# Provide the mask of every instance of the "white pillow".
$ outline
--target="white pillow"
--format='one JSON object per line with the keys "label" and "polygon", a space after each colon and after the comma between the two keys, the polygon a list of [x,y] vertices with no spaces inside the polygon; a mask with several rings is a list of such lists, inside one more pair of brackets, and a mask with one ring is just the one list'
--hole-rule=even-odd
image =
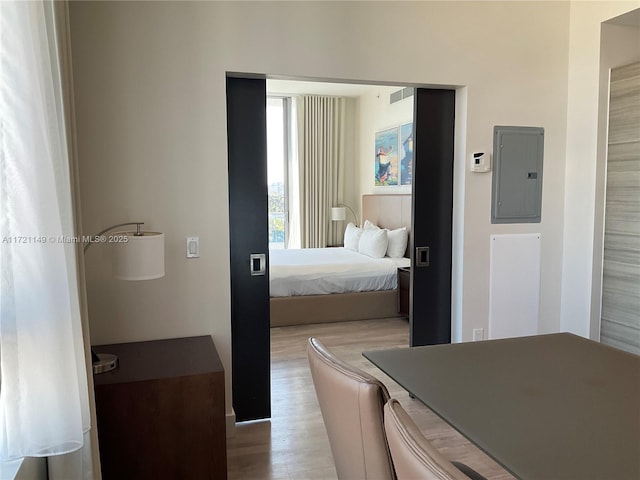
{"label": "white pillow", "polygon": [[380,258],[384,257],[388,246],[388,242],[387,231],[382,229],[363,229],[359,244],[358,251],[362,254],[375,258]]}
{"label": "white pillow", "polygon": [[352,223],[348,223],[344,235],[344,248],[346,248],[357,252],[359,248],[359,244],[361,236],[364,230],[356,226]]}
{"label": "white pillow", "polygon": [[368,220],[365,220],[363,227],[365,229],[370,229],[377,230],[381,228],[377,226],[377,225],[371,222],[367,219]]}
{"label": "white pillow", "polygon": [[388,231],[388,245],[386,255],[392,258],[400,258],[404,257],[406,251],[408,239],[408,233],[406,227],[402,227],[397,229]]}

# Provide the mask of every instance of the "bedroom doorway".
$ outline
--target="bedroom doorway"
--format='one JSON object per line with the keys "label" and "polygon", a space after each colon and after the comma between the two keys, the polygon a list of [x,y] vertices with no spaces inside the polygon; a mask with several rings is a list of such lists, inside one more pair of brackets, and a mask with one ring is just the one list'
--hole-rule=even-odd
{"label": "bedroom doorway", "polygon": [[[270,327],[268,281],[265,287],[252,288],[252,283],[257,277],[250,276],[249,253],[264,253],[268,273],[268,235],[265,230],[264,245],[240,252],[235,244],[236,239],[257,238],[261,224],[267,226],[266,132],[266,80],[253,75],[251,79],[227,79],[228,137],[229,138],[230,237],[231,237],[231,323],[232,323],[233,400],[238,421],[270,417],[269,327]],[[412,228],[412,261],[417,247],[430,247],[425,267],[411,268],[411,345],[451,342],[451,265],[452,259],[451,225],[452,225],[455,90],[417,89],[414,103],[416,137],[414,141]],[[232,97],[236,94],[246,95],[240,102],[244,117],[241,118],[229,111],[237,107]],[[246,93],[238,92],[233,85],[237,80],[253,92],[249,103]],[[251,151],[232,148],[233,139],[252,145]],[[249,183],[245,172],[263,172],[264,177],[251,175]],[[251,132],[252,138],[247,142],[247,132]]]}

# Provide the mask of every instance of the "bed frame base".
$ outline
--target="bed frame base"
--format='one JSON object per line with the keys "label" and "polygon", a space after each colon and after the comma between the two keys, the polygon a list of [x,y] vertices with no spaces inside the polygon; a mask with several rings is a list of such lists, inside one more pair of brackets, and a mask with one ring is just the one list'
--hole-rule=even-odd
{"label": "bed frame base", "polygon": [[270,305],[271,327],[359,320],[392,317],[398,316],[398,294],[396,289],[388,291],[380,291],[338,294],[285,297],[274,297],[270,299]]}

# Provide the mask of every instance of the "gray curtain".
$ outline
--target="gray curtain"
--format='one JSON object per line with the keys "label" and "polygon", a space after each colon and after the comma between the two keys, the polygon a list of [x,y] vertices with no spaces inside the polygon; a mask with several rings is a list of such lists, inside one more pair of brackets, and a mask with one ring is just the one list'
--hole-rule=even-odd
{"label": "gray curtain", "polygon": [[340,244],[342,236],[342,222],[331,222],[331,207],[344,202],[345,122],[346,102],[344,98],[313,96],[302,96],[297,98],[298,152],[299,176],[300,230],[301,248],[323,247]]}

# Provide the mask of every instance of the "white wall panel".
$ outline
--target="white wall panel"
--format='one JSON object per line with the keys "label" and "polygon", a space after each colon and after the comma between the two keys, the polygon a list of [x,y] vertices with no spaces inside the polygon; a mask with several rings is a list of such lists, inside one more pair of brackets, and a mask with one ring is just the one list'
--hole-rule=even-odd
{"label": "white wall panel", "polygon": [[507,234],[507,235],[491,235],[489,331],[488,339],[505,338],[538,334],[540,287],[541,234]]}

